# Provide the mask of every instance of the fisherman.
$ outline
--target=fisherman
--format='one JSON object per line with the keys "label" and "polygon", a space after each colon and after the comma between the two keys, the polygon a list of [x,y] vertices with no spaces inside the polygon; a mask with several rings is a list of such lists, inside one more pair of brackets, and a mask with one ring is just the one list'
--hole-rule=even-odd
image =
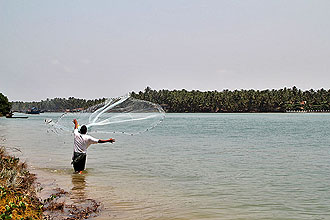
{"label": "fisherman", "polygon": [[74,153],[72,158],[72,162],[75,172],[82,174],[82,172],[85,168],[86,158],[86,154],[87,148],[92,144],[109,142],[112,143],[116,140],[111,138],[106,140],[97,139],[91,136],[86,134],[87,132],[87,127],[84,125],[81,126],[80,131],[79,133],[78,128],[78,123],[76,119],[74,119],[73,122],[75,126],[74,127]]}

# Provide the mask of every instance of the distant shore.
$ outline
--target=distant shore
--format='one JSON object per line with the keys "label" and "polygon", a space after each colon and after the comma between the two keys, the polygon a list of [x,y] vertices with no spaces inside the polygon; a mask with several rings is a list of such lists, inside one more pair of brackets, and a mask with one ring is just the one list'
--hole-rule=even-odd
{"label": "distant shore", "polygon": [[[295,87],[289,88],[277,89],[255,90],[251,89],[245,90],[202,91],[196,90],[188,91],[184,89],[178,90],[154,90],[148,87],[143,91],[136,92],[131,92],[131,97],[138,99],[147,101],[158,104],[168,113],[260,113],[282,113],[294,111],[325,112],[330,111],[330,90],[321,89],[317,90],[312,89],[304,91]],[[30,102],[15,101],[11,102],[12,106],[11,111],[25,112],[35,108],[41,111],[50,112],[78,112],[105,101],[105,98],[90,100],[71,97],[69,98],[56,98]]]}

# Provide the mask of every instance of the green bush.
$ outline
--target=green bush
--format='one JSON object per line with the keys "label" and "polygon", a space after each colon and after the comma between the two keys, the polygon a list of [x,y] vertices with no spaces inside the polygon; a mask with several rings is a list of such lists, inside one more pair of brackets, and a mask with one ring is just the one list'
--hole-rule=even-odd
{"label": "green bush", "polygon": [[0,116],[3,116],[10,112],[11,108],[11,104],[8,100],[8,98],[1,93],[0,94]]}

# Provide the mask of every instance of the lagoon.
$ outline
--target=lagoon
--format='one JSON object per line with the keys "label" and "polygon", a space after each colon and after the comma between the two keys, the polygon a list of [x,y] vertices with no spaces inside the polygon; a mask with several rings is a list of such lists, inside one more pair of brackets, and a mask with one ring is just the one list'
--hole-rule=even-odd
{"label": "lagoon", "polygon": [[32,115],[27,119],[12,119],[0,118],[0,144],[5,146],[15,154],[28,162],[32,171],[37,174],[45,189],[58,186],[69,192],[68,202],[78,204],[90,197],[101,202],[102,208],[99,216],[93,219],[236,219],[309,219],[330,219],[330,114],[305,113],[213,114],[167,114],[163,123],[150,131],[134,136],[119,134],[92,134],[98,138],[115,138],[117,143],[92,145],[88,150],[87,165],[87,173],[81,176],[74,174],[70,164],[72,155],[73,141],[73,134],[59,135],[48,131],[44,122],[45,118],[57,118],[61,115],[57,113],[46,113],[38,115]]}

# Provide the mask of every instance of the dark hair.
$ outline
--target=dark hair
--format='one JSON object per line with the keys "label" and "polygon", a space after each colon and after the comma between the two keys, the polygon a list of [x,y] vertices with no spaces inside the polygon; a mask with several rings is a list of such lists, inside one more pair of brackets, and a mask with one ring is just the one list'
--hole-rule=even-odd
{"label": "dark hair", "polygon": [[82,134],[86,134],[87,132],[87,127],[84,125],[82,125],[80,129],[80,133]]}

